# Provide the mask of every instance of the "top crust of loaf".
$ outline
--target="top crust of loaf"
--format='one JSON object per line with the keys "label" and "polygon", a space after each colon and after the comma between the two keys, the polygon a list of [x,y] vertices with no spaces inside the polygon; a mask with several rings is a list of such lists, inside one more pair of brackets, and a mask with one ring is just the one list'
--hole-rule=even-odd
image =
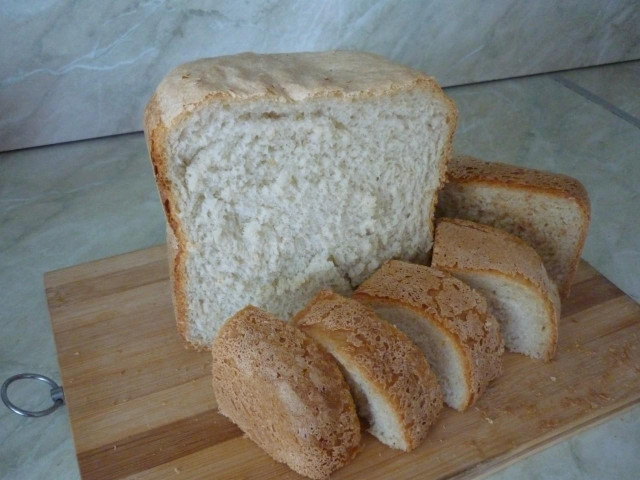
{"label": "top crust of loaf", "polygon": [[574,200],[584,212],[588,221],[590,214],[590,201],[585,187],[576,179],[565,175],[494,162],[486,162],[470,156],[460,155],[454,155],[449,164],[447,172],[447,181],[455,183],[482,183],[514,188],[536,190],[548,194]]}
{"label": "top crust of loaf", "polygon": [[286,463],[297,472],[312,478],[324,478],[353,458],[357,451],[360,439],[360,426],[356,415],[355,406],[347,385],[334,359],[300,330],[253,306],[248,306],[230,318],[222,328],[213,343],[213,385],[220,412],[231,419],[255,442],[278,461]]}
{"label": "top crust of loaf", "polygon": [[[432,77],[374,54],[354,51],[331,51],[282,54],[266,54],[244,53],[236,55],[201,59],[178,66],[163,79],[147,104],[144,114],[144,132],[160,198],[165,214],[173,247],[169,251],[175,312],[178,331],[188,346],[198,350],[209,349],[211,345],[200,345],[192,343],[188,334],[185,261],[187,240],[177,215],[178,204],[168,176],[169,149],[167,143],[169,135],[193,112],[211,103],[229,104],[235,102],[267,100],[278,102],[296,102],[326,98],[343,98],[349,100],[372,98],[409,90],[421,89],[441,100],[449,112],[447,122],[450,128],[443,157],[438,174],[440,186],[444,181],[447,164],[451,156],[451,145],[457,122],[457,110],[453,101],[447,97]],[[428,211],[435,211],[436,195]],[[433,222],[430,218],[430,231],[433,231]]]}
{"label": "top crust of loaf", "polygon": [[352,298],[358,300],[395,305],[410,309],[437,322],[448,332],[458,339],[460,347],[467,362],[466,369],[468,379],[471,386],[471,394],[467,405],[471,405],[482,393],[490,381],[502,374],[502,357],[504,347],[497,320],[489,313],[487,303],[484,297],[467,285],[450,274],[437,269],[395,260],[386,263],[357,289]]}
{"label": "top crust of loaf", "polygon": [[450,103],[432,77],[407,67],[395,63],[375,54],[351,51],[330,51],[301,53],[267,54],[244,53],[235,55],[201,59],[178,66],[165,77],[157,88],[154,101],[161,114],[159,121],[165,125],[171,125],[175,120],[207,101],[231,102],[251,101],[266,99],[281,102],[296,102],[325,97],[363,98],[384,95],[394,91],[410,89],[418,84],[423,84]]}
{"label": "top crust of loaf", "polygon": [[545,303],[553,325],[552,341],[550,345],[554,349],[546,353],[545,359],[553,358],[557,335],[557,320],[560,314],[560,301],[557,288],[549,278],[540,257],[535,250],[518,237],[496,228],[470,221],[458,219],[440,218],[437,223],[432,262],[434,267],[453,272],[486,272],[506,277],[536,290]]}
{"label": "top crust of loaf", "polygon": [[384,397],[398,415],[409,451],[416,448],[425,437],[429,426],[434,421],[442,406],[442,396],[437,380],[421,350],[403,333],[392,325],[379,319],[373,310],[354,300],[348,299],[330,291],[320,291],[309,304],[294,317],[293,322],[303,330],[324,337],[352,362],[356,364],[360,370],[375,387],[379,396]]}
{"label": "top crust of loaf", "polygon": [[[544,297],[553,297],[557,288],[548,277],[541,259],[535,250],[518,237],[502,230],[493,227],[462,219],[439,218],[437,222],[432,263],[434,267],[448,270],[463,271],[495,271],[520,280],[529,284],[540,292]],[[478,251],[482,251],[482,255],[477,255]]]}

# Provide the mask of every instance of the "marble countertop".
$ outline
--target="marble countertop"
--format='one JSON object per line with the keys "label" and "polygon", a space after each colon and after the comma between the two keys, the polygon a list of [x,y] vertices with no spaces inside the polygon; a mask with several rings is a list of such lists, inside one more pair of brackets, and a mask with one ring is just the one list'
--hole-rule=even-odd
{"label": "marble countertop", "polygon": [[426,70],[444,85],[459,85],[576,67],[640,58],[640,9],[634,8],[637,0],[572,0],[537,2],[510,0],[471,2],[467,0],[428,1],[362,0],[310,2],[306,0],[203,1],[137,0],[120,1],[86,0],[11,1],[3,2],[0,18],[0,45],[12,45],[0,50],[0,89],[2,112],[0,116],[0,150],[7,150],[117,134],[139,130],[143,108],[153,89],[167,72],[181,63],[198,58],[233,54],[245,51],[268,52],[315,51],[338,48],[371,51],[418,69]]}
{"label": "marble countertop", "polygon": [[[34,371],[59,379],[54,342],[51,332],[42,281],[43,272],[164,242],[164,221],[141,133],[0,154],[0,292],[3,307],[0,313],[0,380],[23,371]],[[590,192],[593,218],[583,257],[630,295],[640,301],[640,224],[637,211],[640,206],[640,107],[638,99],[640,61],[452,88],[446,91],[459,104],[460,122],[454,149],[486,159],[526,165],[568,174],[579,178]],[[569,479],[636,478],[640,467],[640,406],[616,418],[572,437],[509,467],[490,477],[495,479],[540,478]],[[47,417],[32,419],[20,417],[0,407],[0,477],[4,479],[75,479],[79,477],[65,409]],[[46,392],[35,386],[18,384],[11,394],[33,409],[40,406],[32,399]]]}

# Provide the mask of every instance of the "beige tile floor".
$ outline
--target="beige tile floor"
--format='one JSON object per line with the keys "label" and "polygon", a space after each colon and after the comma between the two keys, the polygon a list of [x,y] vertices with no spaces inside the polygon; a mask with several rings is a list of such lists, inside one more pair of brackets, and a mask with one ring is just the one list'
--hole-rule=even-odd
{"label": "beige tile floor", "polygon": [[[156,194],[142,135],[133,134],[115,137],[0,154],[0,363],[0,380],[22,371],[35,371],[59,379],[54,343],[51,333],[42,283],[43,272],[164,242],[164,222]],[[586,185],[592,198],[593,217],[584,257],[636,300],[640,300],[640,138],[640,61],[454,88],[447,90],[460,107],[460,123],[455,142],[455,150],[490,159],[526,165],[574,175]],[[555,445],[492,476],[496,479],[543,478],[574,479],[637,478],[640,471],[640,408],[636,408],[619,417]],[[65,409],[40,419],[19,418],[0,405],[0,479],[78,479],[78,472]],[[19,383],[11,395],[31,407],[39,407],[35,398],[47,393],[45,389]]]}

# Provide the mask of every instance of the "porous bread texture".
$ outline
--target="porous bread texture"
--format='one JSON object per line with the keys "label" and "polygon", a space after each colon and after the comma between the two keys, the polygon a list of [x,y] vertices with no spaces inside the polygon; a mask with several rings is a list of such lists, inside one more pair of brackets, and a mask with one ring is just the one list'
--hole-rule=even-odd
{"label": "porous bread texture", "polygon": [[490,313],[485,298],[467,285],[450,274],[433,268],[394,260],[386,263],[354,292],[353,298],[373,308],[380,317],[395,325],[423,350],[442,388],[445,403],[462,412],[475,402],[490,382],[502,373],[502,357],[504,346],[497,321]]}
{"label": "porous bread texture", "polygon": [[359,415],[367,420],[369,426],[368,431],[383,443],[393,448],[408,451],[415,449],[423,440],[442,407],[442,393],[422,351],[399,330],[390,324],[379,319],[373,310],[354,300],[348,299],[330,291],[321,291],[293,318],[292,322],[324,347],[338,361],[351,388]]}
{"label": "porous bread texture", "polygon": [[465,219],[496,227],[519,237],[534,248],[542,258],[549,276],[558,286],[561,297],[567,297],[583,249],[590,219],[590,202],[584,186],[576,179],[563,175],[498,163],[486,162],[467,156],[455,156],[450,162],[447,173],[447,182],[439,194],[437,216]]}
{"label": "porous bread texture", "polygon": [[145,134],[168,224],[176,240],[171,274],[178,328],[188,343],[197,348],[208,348],[222,322],[245,304],[254,304],[287,319],[323,287],[347,294],[388,258],[421,259],[432,246],[435,201],[444,176],[456,123],[456,109],[431,77],[373,55],[354,51],[267,55],[248,54],[199,60],[178,67],[161,82],[145,111]]}
{"label": "porous bread texture", "polygon": [[247,306],[228,320],[213,343],[213,388],[220,412],[238,425],[247,436],[277,461],[287,464],[294,471],[314,479],[326,478],[330,473],[343,466],[355,456],[360,440],[360,427],[354,404],[347,385],[334,359],[302,331],[253,306]]}
{"label": "porous bread texture", "polygon": [[542,261],[536,251],[518,237],[492,227],[465,220],[442,218],[437,223],[431,266],[447,271],[479,291],[487,298],[490,310],[501,325],[501,332],[507,349],[547,361],[554,357],[557,343],[560,302],[557,288],[549,278]]}

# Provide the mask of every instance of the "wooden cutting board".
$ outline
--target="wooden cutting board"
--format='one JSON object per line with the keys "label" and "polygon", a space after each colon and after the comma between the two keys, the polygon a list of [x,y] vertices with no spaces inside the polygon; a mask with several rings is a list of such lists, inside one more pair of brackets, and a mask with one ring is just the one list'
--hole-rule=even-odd
{"label": "wooden cutting board", "polygon": [[[300,478],[283,465],[275,463],[217,411],[209,376],[209,353],[185,350],[175,330],[164,245],[45,274],[45,284],[61,372],[80,471],[84,480],[103,479],[289,479]],[[513,354],[505,355],[505,374],[493,384],[476,405],[463,415],[446,408],[423,445],[409,454],[391,450],[366,434],[357,460],[333,475],[332,479],[471,478],[486,475],[581,430],[621,413],[640,401],[640,306],[587,264],[582,261],[570,298],[563,305],[557,360],[546,364]]]}

